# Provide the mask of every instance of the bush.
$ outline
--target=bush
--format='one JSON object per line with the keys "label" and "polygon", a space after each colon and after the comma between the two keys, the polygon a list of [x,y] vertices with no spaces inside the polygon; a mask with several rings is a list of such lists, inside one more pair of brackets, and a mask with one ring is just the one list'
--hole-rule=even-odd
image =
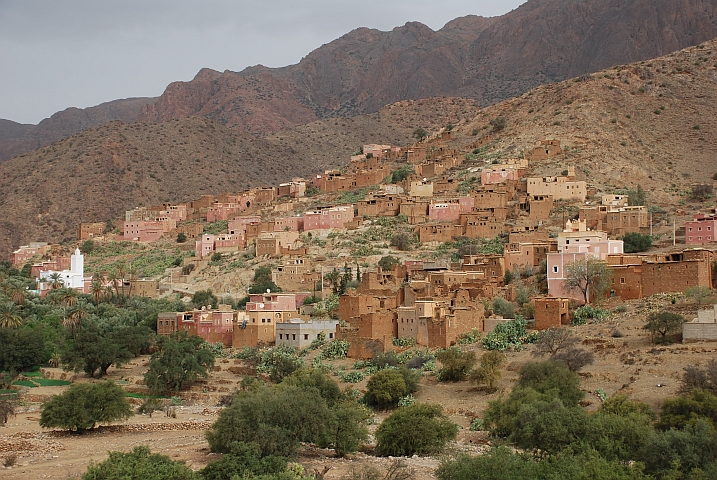
{"label": "bush", "polygon": [[492,304],[492,309],[495,314],[504,317],[502,318],[513,319],[515,316],[514,309],[514,305],[510,302],[500,297],[494,297]]}
{"label": "bush", "polygon": [[439,381],[447,381],[451,382],[462,381],[466,379],[476,362],[476,358],[474,352],[463,352],[459,347],[455,346],[438,353],[435,357],[442,363],[442,367],[438,373],[438,377]]}
{"label": "bush", "polygon": [[272,475],[281,473],[286,471],[288,463],[285,457],[271,455],[262,457],[259,445],[255,443],[236,442],[232,444],[230,452],[226,454],[219,460],[209,463],[200,473],[202,480],[222,480],[234,478],[245,478],[250,479],[260,475]]}
{"label": "bush", "polygon": [[299,357],[297,349],[288,345],[280,345],[267,350],[261,354],[259,364],[257,370],[260,373],[268,373],[270,381],[277,382],[281,382],[283,378],[293,373],[304,366],[304,360]]}
{"label": "bush", "polygon": [[709,198],[713,195],[714,191],[713,186],[708,184],[698,184],[692,186],[691,198],[698,201],[703,201]]}
{"label": "bush", "polygon": [[213,293],[211,289],[205,290],[200,290],[194,293],[192,297],[192,303],[195,308],[209,307],[210,305],[216,307],[218,304],[218,298]]}
{"label": "bush", "polygon": [[507,122],[506,121],[505,117],[500,116],[490,120],[490,125],[492,126],[492,130],[493,132],[497,132],[502,131],[505,127]]}
{"label": "bush", "polygon": [[441,406],[419,403],[415,403],[409,406],[399,408],[380,425],[375,434],[377,443],[376,448],[377,454],[383,456],[410,456],[415,454],[424,455],[436,454],[443,450],[447,442],[456,438],[459,427],[448,419],[443,413]]}
{"label": "bush", "polygon": [[399,399],[409,393],[404,377],[398,370],[392,369],[386,369],[378,372],[371,376],[367,384],[367,389],[364,400],[367,404],[379,409],[388,409],[397,406]]}
{"label": "bush", "polygon": [[400,264],[399,259],[393,256],[389,255],[381,258],[378,262],[378,266],[384,271],[390,271],[394,265]]}
{"label": "bush", "polygon": [[124,390],[112,382],[107,381],[93,384],[78,384],[70,386],[66,391],[59,395],[53,397],[43,405],[39,424],[45,428],[57,427],[74,431],[80,433],[87,429],[94,428],[97,423],[108,423],[118,420],[124,420],[132,416],[132,409],[125,397]]}
{"label": "bush", "polygon": [[652,238],[650,235],[632,232],[625,234],[623,238],[624,246],[624,253],[633,253],[642,252],[648,249],[652,246]]}
{"label": "bush", "polygon": [[390,245],[398,250],[403,251],[410,250],[411,246],[411,238],[406,233],[400,233],[393,236],[390,241]]}
{"label": "bush", "polygon": [[184,243],[187,241],[187,237],[185,233],[183,232],[179,232],[177,235],[176,242],[179,243]]}
{"label": "bush", "polygon": [[583,305],[575,310],[573,314],[572,325],[582,325],[586,324],[588,319],[602,320],[608,317],[610,313],[609,310],[602,309],[591,305]]}
{"label": "bush", "polygon": [[208,378],[210,369],[214,366],[214,356],[210,350],[202,347],[204,340],[200,337],[188,335],[185,330],[169,337],[159,336],[157,343],[158,351],[152,355],[149,365],[149,369],[144,377],[145,383],[153,393],[163,393],[171,390],[178,391],[194,382],[201,377]]}
{"label": "bush", "polygon": [[664,311],[662,312],[653,312],[648,317],[648,323],[642,327],[651,333],[653,343],[667,344],[671,342],[670,336],[681,332],[682,325],[685,320],[680,314]]}
{"label": "bush", "polygon": [[522,343],[534,343],[537,339],[537,334],[528,334],[527,329],[527,321],[520,317],[502,324],[498,324],[495,329],[484,337],[480,344],[487,350],[504,350],[510,347],[518,349],[522,348]]}
{"label": "bush", "polygon": [[152,454],[149,448],[145,446],[138,446],[128,453],[114,451],[109,453],[109,458],[99,464],[91,464],[83,475],[82,480],[136,479],[149,480],[199,480],[196,474],[182,462],[171,460],[168,456],[157,454]]}
{"label": "bush", "polygon": [[709,392],[698,389],[695,389],[687,395],[672,399],[665,400],[660,416],[660,420],[656,427],[663,430],[669,430],[670,428],[681,429],[689,424],[693,424],[700,420],[705,422],[713,428],[717,427],[717,397]]}
{"label": "bush", "polygon": [[525,364],[520,370],[517,386],[523,388],[531,388],[539,393],[549,393],[559,399],[567,406],[575,406],[585,396],[580,387],[580,378],[576,374],[572,372],[562,363],[551,361],[543,362],[530,362]]}
{"label": "bush", "polygon": [[0,395],[0,424],[6,424],[10,417],[13,417],[15,414],[16,403],[15,399],[4,395]]}
{"label": "bush", "polygon": [[471,382],[486,386],[489,391],[494,391],[497,389],[497,385],[502,375],[501,368],[505,361],[505,355],[497,350],[483,353],[480,360],[480,367],[472,372],[470,375]]}

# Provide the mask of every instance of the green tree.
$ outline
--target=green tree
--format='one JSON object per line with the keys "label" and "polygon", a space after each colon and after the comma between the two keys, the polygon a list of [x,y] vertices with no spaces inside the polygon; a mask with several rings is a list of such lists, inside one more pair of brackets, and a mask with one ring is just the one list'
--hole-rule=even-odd
{"label": "green tree", "polygon": [[624,253],[633,253],[642,252],[648,250],[652,245],[652,237],[649,235],[634,232],[630,232],[623,235],[624,249]]}
{"label": "green tree", "polygon": [[635,190],[628,190],[628,205],[633,206],[644,206],[647,204],[646,199],[646,193],[640,184]]}
{"label": "green tree", "polygon": [[187,241],[187,237],[186,233],[182,232],[179,232],[177,235],[176,242],[179,243],[184,243]]}
{"label": "green tree", "polygon": [[204,290],[200,290],[194,293],[192,297],[192,303],[195,308],[199,308],[211,306],[217,307],[218,303],[218,298],[213,293],[211,289]]}
{"label": "green tree", "polygon": [[565,281],[564,286],[568,291],[579,290],[583,295],[585,305],[591,300],[600,299],[609,288],[610,284],[612,271],[608,268],[607,263],[596,258],[589,256],[587,258],[570,263],[565,266]]}
{"label": "green tree", "polygon": [[388,409],[397,406],[399,399],[409,393],[404,378],[398,370],[390,369],[386,369],[373,374],[367,383],[367,390],[364,399],[367,404],[380,409]]}
{"label": "green tree", "polygon": [[292,456],[301,442],[320,443],[324,437],[331,414],[325,401],[316,390],[281,384],[273,387],[258,387],[257,389],[238,392],[234,397],[230,406],[221,411],[219,418],[205,434],[212,452],[229,453],[234,442],[254,442],[258,444],[262,456],[273,455]]}
{"label": "green tree", "polygon": [[95,244],[93,240],[89,239],[85,241],[84,241],[81,248],[83,254],[89,255],[93,252],[95,248]]}
{"label": "green tree", "polygon": [[190,336],[183,330],[168,337],[160,336],[157,342],[158,351],[152,355],[149,365],[149,369],[144,377],[145,383],[153,393],[163,393],[171,390],[178,391],[202,377],[207,378],[210,370],[214,365],[214,355],[209,349],[201,348],[205,340],[196,336]]}
{"label": "green tree", "polygon": [[62,357],[62,362],[67,370],[82,371],[92,377],[99,371],[99,377],[104,376],[111,365],[120,365],[132,359],[132,354],[125,345],[117,340],[113,335],[102,332],[97,325],[93,324],[82,330],[73,337],[68,338]]}
{"label": "green tree", "polygon": [[274,382],[280,382],[286,377],[304,367],[304,359],[300,357],[298,351],[295,347],[287,345],[280,345],[264,351],[261,355],[258,370],[259,373],[265,373],[269,375],[269,379]]}
{"label": "green tree", "polygon": [[109,457],[103,462],[96,464],[91,464],[83,475],[81,480],[200,480],[198,476],[182,462],[172,460],[167,456],[159,454],[152,454],[149,448],[145,446],[135,446],[132,451],[127,453],[115,451],[109,452]]}
{"label": "green tree", "polygon": [[467,378],[474,366],[477,360],[474,353],[470,351],[463,352],[459,346],[454,346],[437,353],[436,358],[442,363],[442,367],[438,373],[438,377],[439,381],[447,381],[451,382],[462,381]]}
{"label": "green tree", "polygon": [[685,292],[688,298],[692,299],[696,302],[698,306],[702,304],[704,300],[710,297],[712,293],[710,289],[704,286],[700,285],[699,286],[689,287]]}
{"label": "green tree", "polygon": [[443,412],[441,406],[422,403],[415,403],[410,406],[400,407],[381,423],[375,434],[377,443],[376,448],[377,454],[383,456],[410,456],[416,454],[436,454],[443,450],[447,442],[456,438],[459,428],[455,423],[451,422]]}
{"label": "green tree", "polygon": [[48,360],[48,356],[46,352],[44,337],[40,329],[14,329],[0,328],[0,372],[21,372],[27,370],[36,365],[42,364]]}
{"label": "green tree", "polygon": [[384,271],[389,271],[396,265],[400,263],[399,259],[390,255],[388,255],[381,258],[378,262],[378,266]]}
{"label": "green tree", "polygon": [[53,397],[43,405],[39,424],[45,428],[57,427],[79,432],[93,428],[99,423],[104,424],[129,418],[132,414],[132,409],[125,396],[124,390],[113,382],[108,381],[98,383],[76,384],[71,386],[61,394]]}
{"label": "green tree", "polygon": [[15,328],[19,327],[22,323],[22,317],[19,310],[17,306],[14,302],[10,301],[6,301],[4,302],[0,302],[0,328]]}
{"label": "green tree", "polygon": [[656,426],[658,429],[667,430],[671,428],[681,429],[690,424],[695,424],[698,420],[705,422],[714,428],[717,427],[717,397],[711,393],[698,389],[694,389],[689,394],[680,397],[667,399],[664,401],[660,415],[660,420]]}
{"label": "green tree", "polygon": [[481,385],[485,385],[490,392],[497,390],[497,386],[502,376],[501,368],[505,361],[505,355],[498,350],[493,350],[482,354],[480,361],[480,367],[472,372],[469,377],[472,382]]}
{"label": "green tree", "polygon": [[427,137],[428,133],[424,128],[420,127],[417,127],[413,132],[413,137],[417,139],[419,143],[420,142],[421,142]]}
{"label": "green tree", "polygon": [[200,471],[200,475],[203,480],[223,480],[236,478],[249,479],[264,475],[268,476],[286,472],[288,463],[285,457],[271,455],[262,457],[259,445],[253,442],[248,443],[236,442],[231,445],[230,451],[219,460],[210,463]]}
{"label": "green tree", "polygon": [[564,364],[553,361],[545,361],[543,362],[529,362],[523,365],[519,372],[519,378],[517,383],[517,387],[526,388],[531,388],[540,393],[547,394],[552,398],[558,398],[567,406],[576,406],[581,399],[585,396],[580,387],[580,377],[576,374],[568,369]]}
{"label": "green tree", "polygon": [[651,333],[653,343],[666,344],[671,342],[669,336],[681,332],[682,326],[685,320],[681,315],[671,312],[664,311],[660,312],[653,312],[648,317],[648,323],[642,327]]}

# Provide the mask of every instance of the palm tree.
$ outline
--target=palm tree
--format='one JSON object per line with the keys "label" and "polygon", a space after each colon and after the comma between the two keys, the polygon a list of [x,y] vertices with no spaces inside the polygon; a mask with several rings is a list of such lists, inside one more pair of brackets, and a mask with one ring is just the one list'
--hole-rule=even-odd
{"label": "palm tree", "polygon": [[104,295],[104,287],[102,279],[100,276],[94,275],[92,279],[90,286],[91,291],[95,305],[98,305],[102,299]]}
{"label": "palm tree", "polygon": [[20,314],[19,310],[16,304],[11,301],[8,301],[0,303],[0,328],[16,328],[20,326],[22,322],[22,318]]}
{"label": "palm tree", "polygon": [[138,269],[134,266],[131,263],[130,266],[127,273],[128,273],[130,286],[129,287],[129,292],[128,294],[131,298],[132,292],[132,283],[135,279],[136,280]]}
{"label": "palm tree", "polygon": [[61,300],[62,305],[67,307],[74,306],[77,302],[78,294],[77,290],[70,288],[62,288],[57,292]]}
{"label": "palm tree", "polygon": [[124,263],[120,262],[117,265],[117,275],[121,285],[122,291],[122,295],[124,298],[125,294],[125,287],[124,282],[126,274],[126,267]]}
{"label": "palm tree", "polygon": [[119,275],[117,271],[115,270],[110,270],[107,276],[107,279],[110,284],[114,289],[115,295],[119,295],[118,285],[119,283]]}
{"label": "palm tree", "polygon": [[22,283],[15,281],[10,281],[12,282],[7,282],[4,289],[6,294],[16,305],[20,306],[25,304],[27,291],[26,287]]}
{"label": "palm tree", "polygon": [[63,321],[63,325],[70,330],[73,336],[76,330],[80,330],[82,326],[82,321],[90,315],[90,306],[83,300],[81,300],[66,310],[66,315]]}
{"label": "palm tree", "polygon": [[64,286],[64,282],[59,272],[54,272],[48,277],[49,281],[47,283],[50,289],[52,290],[56,290],[61,288]]}

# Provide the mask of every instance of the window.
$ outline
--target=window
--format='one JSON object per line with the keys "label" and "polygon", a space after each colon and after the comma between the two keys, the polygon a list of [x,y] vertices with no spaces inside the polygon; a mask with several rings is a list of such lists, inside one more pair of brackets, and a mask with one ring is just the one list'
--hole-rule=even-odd
{"label": "window", "polygon": [[620,278],[620,283],[623,284],[625,284],[625,278],[623,277]]}
{"label": "window", "polygon": [[304,334],[304,340],[308,340],[309,338],[309,334]]}
{"label": "window", "polygon": [[553,273],[558,273],[558,270],[559,272],[558,266],[553,266],[552,269]]}
{"label": "window", "polygon": [[283,340],[283,334],[279,334],[280,341],[282,338]]}
{"label": "window", "polygon": [[296,340],[296,334],[292,334],[292,339],[295,340]]}
{"label": "window", "polygon": [[332,339],[334,338],[334,333],[329,333],[329,338]]}

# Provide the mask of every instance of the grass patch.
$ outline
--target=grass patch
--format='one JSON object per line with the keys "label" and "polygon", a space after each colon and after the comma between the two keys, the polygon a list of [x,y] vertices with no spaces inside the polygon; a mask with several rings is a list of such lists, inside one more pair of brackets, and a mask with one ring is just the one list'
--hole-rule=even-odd
{"label": "grass patch", "polygon": [[149,398],[166,399],[170,398],[172,397],[166,396],[156,396],[148,394],[145,394],[133,392],[125,392],[125,396],[130,398],[145,399]]}
{"label": "grass patch", "polygon": [[36,388],[38,385],[33,382],[29,380],[20,380],[13,382],[12,386],[13,385],[18,386],[22,386],[32,388]]}
{"label": "grass patch", "polygon": [[28,372],[22,372],[20,375],[31,378],[42,378],[42,374],[38,371],[30,371]]}
{"label": "grass patch", "polygon": [[64,386],[69,385],[72,383],[69,381],[56,379],[52,379],[38,378],[37,379],[33,378],[33,382],[41,386],[45,387],[60,386]]}

